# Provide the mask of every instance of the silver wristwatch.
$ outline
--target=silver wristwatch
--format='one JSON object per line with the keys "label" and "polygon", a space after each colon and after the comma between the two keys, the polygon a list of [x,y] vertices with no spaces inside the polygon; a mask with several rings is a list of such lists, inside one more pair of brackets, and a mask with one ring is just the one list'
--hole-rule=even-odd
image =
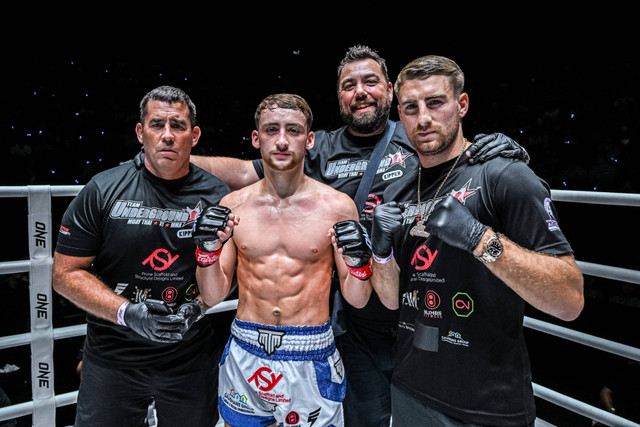
{"label": "silver wristwatch", "polygon": [[499,234],[495,233],[483,244],[484,251],[481,255],[476,257],[480,261],[484,263],[490,263],[496,261],[503,253],[503,245]]}

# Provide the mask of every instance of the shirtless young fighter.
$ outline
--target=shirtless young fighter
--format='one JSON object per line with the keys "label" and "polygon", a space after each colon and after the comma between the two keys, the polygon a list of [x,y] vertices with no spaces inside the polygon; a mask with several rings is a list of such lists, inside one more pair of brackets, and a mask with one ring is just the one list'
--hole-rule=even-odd
{"label": "shirtless young fighter", "polygon": [[260,150],[265,168],[265,179],[225,196],[219,206],[210,207],[200,216],[194,233],[198,260],[197,277],[203,300],[210,305],[216,305],[228,292],[235,271],[237,275],[239,297],[236,317],[231,327],[231,336],[220,362],[219,401],[221,415],[228,425],[265,425],[306,423],[315,421],[319,425],[343,425],[342,401],[346,385],[340,356],[336,348],[329,320],[329,298],[332,270],[335,263],[344,297],[355,307],[363,307],[368,301],[372,288],[369,281],[371,248],[367,234],[357,221],[358,215],[354,202],[349,196],[306,176],[304,172],[305,151],[313,147],[312,114],[306,102],[298,95],[281,94],[269,96],[259,105],[255,115],[256,127],[252,134],[252,144]]}

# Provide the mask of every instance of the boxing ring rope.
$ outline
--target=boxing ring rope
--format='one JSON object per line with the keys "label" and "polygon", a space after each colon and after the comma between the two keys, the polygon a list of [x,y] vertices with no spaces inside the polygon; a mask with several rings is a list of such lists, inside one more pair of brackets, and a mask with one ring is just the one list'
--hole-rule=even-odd
{"label": "boxing ring rope", "polygon": [[[52,248],[51,197],[73,197],[81,190],[81,185],[68,186],[0,186],[0,198],[28,198],[29,260],[0,262],[0,274],[29,273],[31,332],[9,336],[0,337],[0,349],[31,345],[31,368],[32,401],[15,404],[0,409],[0,421],[31,415],[33,425],[55,425],[55,412],[57,407],[76,404],[77,391],[54,395],[53,344],[54,340],[86,335],[86,323],[53,329],[51,311],[51,278]],[[554,336],[634,360],[640,361],[640,349],[528,317],[524,318],[524,326]],[[609,425],[624,426],[640,426],[635,423],[535,383],[533,387],[535,396],[589,418]],[[640,206],[640,194],[586,192],[582,191],[552,190],[551,195],[554,201],[627,206]],[[640,284],[640,271],[578,261],[583,274],[636,284]],[[237,300],[227,300],[207,311],[208,315],[237,309]]]}

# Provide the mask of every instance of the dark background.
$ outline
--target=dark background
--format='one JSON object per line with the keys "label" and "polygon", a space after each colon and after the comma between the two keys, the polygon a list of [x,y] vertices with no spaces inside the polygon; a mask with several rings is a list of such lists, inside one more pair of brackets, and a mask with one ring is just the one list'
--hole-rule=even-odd
{"label": "dark background", "polygon": [[[302,95],[313,109],[315,130],[341,127],[336,94],[337,66],[350,45],[367,43],[386,58],[392,82],[403,65],[420,55],[439,54],[456,60],[465,73],[471,108],[462,125],[468,139],[479,133],[503,132],[518,141],[531,155],[530,167],[554,189],[639,193],[638,159],[638,52],[627,10],[593,11],[586,18],[584,8],[561,16],[557,11],[526,8],[504,15],[470,15],[463,20],[454,9],[442,12],[365,8],[358,12],[336,9],[335,15],[324,19],[304,13],[294,19],[277,16],[258,24],[240,18],[222,28],[228,16],[200,17],[191,10],[187,20],[178,10],[129,22],[66,21],[22,26],[6,34],[2,60],[5,73],[0,136],[0,185],[85,184],[92,175],[133,157],[141,147],[135,137],[139,100],[151,89],[166,83],[183,88],[193,98],[198,110],[198,124],[204,131],[195,153],[250,158],[258,157],[249,141],[255,107],[267,94],[290,91]],[[640,235],[636,226],[638,208],[558,202],[559,221],[579,260],[638,270],[637,245]],[[526,329],[535,383],[599,407],[599,390],[612,371],[627,372],[623,358]],[[577,321],[566,324],[529,308],[529,316],[640,348],[638,317],[639,286],[585,276],[586,308]],[[0,316],[2,336],[29,331],[28,276],[24,275],[0,276],[5,303]],[[25,199],[1,199],[5,229],[0,261],[28,259],[26,208]],[[0,383],[14,403],[30,400],[29,348],[0,350],[0,368],[7,363],[19,366],[19,371],[0,375]],[[76,354],[82,339],[56,341],[56,394],[77,389]],[[590,426],[592,422],[537,398],[539,417],[556,425]],[[54,327],[82,323],[83,314],[60,298],[54,309]],[[53,199],[54,229],[70,199]],[[58,425],[71,424],[73,407],[58,408]],[[222,336],[230,316],[221,315]],[[27,37],[39,25],[38,37]],[[30,417],[23,417],[20,422],[30,426]],[[387,21],[396,18],[402,23],[391,25]]]}

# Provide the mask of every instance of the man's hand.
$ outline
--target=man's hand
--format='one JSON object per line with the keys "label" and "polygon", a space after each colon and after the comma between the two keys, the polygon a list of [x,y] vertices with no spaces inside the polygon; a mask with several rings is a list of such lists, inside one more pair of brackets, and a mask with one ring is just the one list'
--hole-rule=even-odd
{"label": "man's hand", "polygon": [[425,230],[450,245],[471,253],[475,250],[488,227],[481,223],[473,217],[468,209],[454,197],[449,196],[435,205],[425,224]]}
{"label": "man's hand", "polygon": [[469,164],[481,163],[498,156],[509,158],[516,158],[522,160],[528,165],[530,158],[526,150],[515,141],[506,135],[499,133],[494,133],[489,135],[483,134],[475,135],[474,142],[467,150],[467,156],[470,157]]}
{"label": "man's hand", "polygon": [[183,321],[180,317],[171,314],[167,315],[156,314],[152,314],[145,303],[128,303],[124,311],[124,324],[140,335],[152,341],[166,343],[174,343],[180,341],[183,337],[182,333]]}
{"label": "man's hand", "polygon": [[233,228],[237,223],[232,216],[230,209],[223,206],[207,206],[198,218],[193,234],[193,239],[196,246],[196,256],[199,267],[207,267],[213,265],[218,259],[224,243],[230,238],[233,233]]}
{"label": "man's hand", "polygon": [[183,336],[189,330],[192,325],[203,317],[205,313],[204,313],[203,308],[199,303],[194,301],[195,302],[188,302],[180,305],[175,315],[172,315],[180,319],[182,323],[182,328],[180,332]]}
{"label": "man's hand", "polygon": [[376,257],[383,258],[388,258],[391,254],[393,242],[393,236],[401,227],[403,219],[402,214],[402,209],[397,202],[393,201],[375,207],[373,214],[372,235],[372,245],[373,253]]}
{"label": "man's hand", "polygon": [[365,229],[358,221],[352,220],[347,220],[336,223],[333,227],[336,245],[341,253],[345,262],[353,276],[359,279],[364,280],[368,279],[371,275],[370,261],[371,255],[371,243],[368,235]]}

